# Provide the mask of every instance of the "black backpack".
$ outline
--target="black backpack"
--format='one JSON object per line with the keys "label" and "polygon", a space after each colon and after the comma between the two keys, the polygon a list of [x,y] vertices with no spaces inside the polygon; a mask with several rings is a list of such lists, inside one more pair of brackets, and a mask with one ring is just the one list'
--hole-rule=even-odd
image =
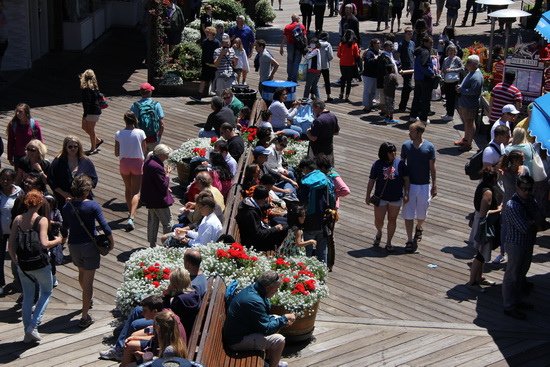
{"label": "black backpack", "polygon": [[[465,174],[468,175],[471,180],[478,180],[482,178],[483,160],[483,155],[485,148],[480,150],[471,157],[466,163],[464,168],[465,170]],[[488,144],[493,147],[498,154],[501,155],[500,147],[493,143]]]}
{"label": "black backpack", "polygon": [[307,41],[305,37],[304,33],[301,27],[301,24],[297,24],[293,31],[292,32],[295,48],[300,51],[303,56],[306,52],[307,48]]}
{"label": "black backpack", "polygon": [[46,249],[41,244],[39,236],[39,222],[43,216],[38,216],[35,220],[31,229],[24,231],[18,225],[16,241],[16,251],[19,267],[24,271],[28,271],[40,269],[51,263]]}

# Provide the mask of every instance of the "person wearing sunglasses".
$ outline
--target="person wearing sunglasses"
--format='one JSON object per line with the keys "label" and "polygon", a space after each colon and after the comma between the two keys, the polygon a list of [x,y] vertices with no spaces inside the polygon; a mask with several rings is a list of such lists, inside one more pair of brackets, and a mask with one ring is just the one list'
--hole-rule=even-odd
{"label": "person wearing sunglasses", "polygon": [[[64,140],[62,150],[56,158],[52,161],[50,168],[49,178],[48,182],[60,207],[63,207],[67,199],[72,199],[70,189],[74,178],[79,175],[85,175],[91,178],[93,189],[97,185],[98,179],[95,167],[92,161],[84,155],[82,144],[76,136],[67,136]],[[92,198],[91,190],[89,199]]]}
{"label": "person wearing sunglasses", "polygon": [[533,196],[534,179],[530,176],[526,175],[517,177],[516,184],[516,192],[505,205],[502,214],[502,240],[508,256],[508,260],[503,280],[502,289],[504,312],[507,316],[524,321],[527,317],[524,311],[533,309],[533,305],[523,301],[523,297],[531,292],[534,283],[528,281],[526,276],[532,260],[535,241],[537,232],[545,230],[550,228],[550,224],[541,213]]}
{"label": "person wearing sunglasses", "polygon": [[45,158],[47,151],[47,146],[37,139],[32,139],[27,145],[25,149],[25,155],[19,162],[19,166],[16,171],[15,184],[20,186],[29,174],[33,172],[39,175],[45,184],[47,184],[47,179],[50,166],[50,162]]}

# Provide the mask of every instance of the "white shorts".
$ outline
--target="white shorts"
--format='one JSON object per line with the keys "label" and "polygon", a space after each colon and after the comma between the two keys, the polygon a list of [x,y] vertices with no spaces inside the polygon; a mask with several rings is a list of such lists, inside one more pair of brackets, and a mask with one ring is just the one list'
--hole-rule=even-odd
{"label": "white shorts", "polygon": [[403,207],[402,211],[402,215],[403,219],[408,220],[415,220],[413,219],[426,220],[428,208],[431,200],[431,184],[419,185],[411,184],[409,191],[409,200]]}
{"label": "white shorts", "polygon": [[99,120],[100,115],[95,115],[89,114],[84,117],[85,121],[90,122],[98,122]]}

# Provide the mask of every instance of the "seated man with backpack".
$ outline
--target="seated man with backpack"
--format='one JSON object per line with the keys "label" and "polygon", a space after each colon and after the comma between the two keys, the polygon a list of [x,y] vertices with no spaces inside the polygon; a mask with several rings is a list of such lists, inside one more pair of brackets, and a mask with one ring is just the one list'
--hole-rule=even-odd
{"label": "seated man with backpack", "polygon": [[229,350],[238,351],[266,350],[266,364],[270,367],[286,367],[288,363],[280,361],[286,338],[277,332],[281,327],[294,324],[296,317],[292,312],[281,316],[269,314],[271,305],[269,300],[278,290],[282,283],[277,272],[273,271],[267,271],[261,274],[255,283],[243,289],[229,301],[227,315],[222,332],[224,344]]}
{"label": "seated man with backpack", "polygon": [[142,83],[140,86],[140,93],[142,97],[139,101],[133,103],[130,109],[135,115],[139,122],[138,127],[144,131],[146,135],[146,145],[147,153],[152,151],[160,142],[164,129],[164,113],[161,104],[151,98],[153,92],[155,88],[149,83]]}

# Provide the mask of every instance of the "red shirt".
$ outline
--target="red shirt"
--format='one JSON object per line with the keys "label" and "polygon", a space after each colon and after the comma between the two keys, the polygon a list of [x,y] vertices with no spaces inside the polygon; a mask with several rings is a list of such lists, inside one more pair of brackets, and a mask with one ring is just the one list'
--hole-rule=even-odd
{"label": "red shirt", "polygon": [[356,59],[360,57],[360,52],[357,43],[353,43],[351,47],[346,43],[340,43],[338,47],[337,55],[340,59],[340,66],[354,66],[356,63]]}
{"label": "red shirt", "polygon": [[294,22],[289,24],[284,27],[283,34],[286,38],[287,43],[290,44],[294,44],[294,38],[292,34],[297,25],[299,24],[302,31],[305,36],[306,32],[305,27],[302,23]]}
{"label": "red shirt", "polygon": [[495,86],[491,92],[492,98],[492,105],[491,112],[489,118],[490,123],[493,124],[496,120],[500,118],[502,114],[502,109],[505,105],[510,104],[516,105],[516,102],[522,102],[522,94],[520,90],[512,84],[500,83]]}

